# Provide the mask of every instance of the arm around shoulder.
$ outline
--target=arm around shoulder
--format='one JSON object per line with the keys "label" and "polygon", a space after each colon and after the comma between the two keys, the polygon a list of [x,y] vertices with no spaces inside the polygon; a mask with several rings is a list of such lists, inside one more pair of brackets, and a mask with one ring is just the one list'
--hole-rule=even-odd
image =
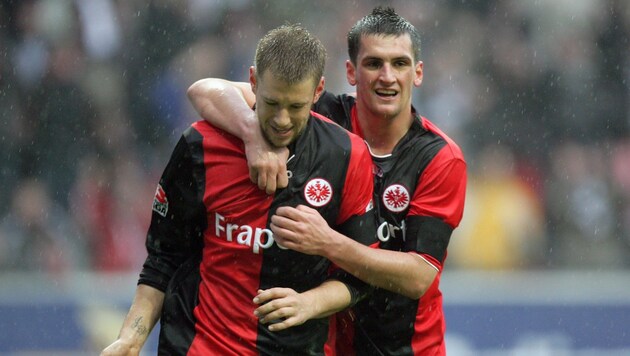
{"label": "arm around shoulder", "polygon": [[251,90],[250,84],[245,82],[234,82],[216,78],[204,78],[193,83],[187,90],[187,95],[193,107],[203,119],[220,128],[246,141],[251,130],[258,127],[258,122],[252,109],[255,102],[255,96]]}
{"label": "arm around shoulder", "polygon": [[288,181],[286,174],[286,162],[289,151],[285,148],[275,148],[270,145],[263,136],[258,119],[255,112],[252,108],[255,103],[255,95],[252,91],[249,83],[241,82],[235,82],[214,78],[206,78],[196,82],[189,87],[187,94],[194,108],[204,120],[221,129],[241,139],[244,143],[251,180],[270,195],[278,188],[287,187]]}

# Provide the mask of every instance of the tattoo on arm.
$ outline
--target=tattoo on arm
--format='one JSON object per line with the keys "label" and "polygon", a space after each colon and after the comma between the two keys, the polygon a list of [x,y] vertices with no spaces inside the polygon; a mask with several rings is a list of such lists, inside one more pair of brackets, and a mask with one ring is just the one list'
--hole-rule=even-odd
{"label": "tattoo on arm", "polygon": [[136,330],[137,333],[141,335],[147,335],[149,330],[148,330],[147,326],[142,323],[143,321],[143,317],[141,316],[134,320],[132,327],[133,330]]}

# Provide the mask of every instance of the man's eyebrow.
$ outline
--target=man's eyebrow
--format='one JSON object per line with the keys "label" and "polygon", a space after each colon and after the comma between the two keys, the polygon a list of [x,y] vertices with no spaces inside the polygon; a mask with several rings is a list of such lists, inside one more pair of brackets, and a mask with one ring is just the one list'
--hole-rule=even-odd
{"label": "man's eyebrow", "polygon": [[[262,95],[261,94],[261,98],[264,102],[277,104],[281,102],[275,99]],[[302,106],[306,105],[310,105],[310,101],[308,100],[304,100],[306,101],[301,101],[289,102],[288,105],[292,106],[296,105],[300,105]],[[282,103],[285,104],[287,103]]]}
{"label": "man's eyebrow", "polygon": [[[407,55],[402,55],[400,56],[399,56],[391,58],[392,61],[403,60],[407,61],[411,61],[412,59],[413,58]],[[386,60],[382,57],[376,56],[367,56],[363,58],[362,61],[368,61],[373,60],[384,61]]]}
{"label": "man's eyebrow", "polygon": [[383,60],[382,57],[374,56],[367,56],[363,58],[363,61],[372,60],[381,60],[381,61]]}

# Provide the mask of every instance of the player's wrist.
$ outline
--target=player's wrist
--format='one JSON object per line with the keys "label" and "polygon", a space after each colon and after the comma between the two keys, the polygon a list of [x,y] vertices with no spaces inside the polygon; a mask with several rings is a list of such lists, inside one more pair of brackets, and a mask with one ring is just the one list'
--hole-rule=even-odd
{"label": "player's wrist", "polygon": [[112,344],[115,348],[127,350],[128,354],[138,354],[142,348],[147,338],[138,338],[130,336],[125,337],[121,336]]}
{"label": "player's wrist", "polygon": [[241,138],[246,145],[251,144],[260,145],[264,140],[264,138],[258,121],[254,111],[250,111],[249,113],[243,115],[244,119],[241,124],[241,128],[240,130],[241,134]]}
{"label": "player's wrist", "polygon": [[334,262],[338,260],[348,253],[349,244],[352,240],[344,235],[330,228],[329,235],[332,238],[323,247],[322,251],[318,254]]}
{"label": "player's wrist", "polygon": [[135,349],[140,350],[145,343],[151,330],[142,328],[138,329],[137,324],[132,327],[122,329],[118,338],[118,342],[125,345],[129,349]]}

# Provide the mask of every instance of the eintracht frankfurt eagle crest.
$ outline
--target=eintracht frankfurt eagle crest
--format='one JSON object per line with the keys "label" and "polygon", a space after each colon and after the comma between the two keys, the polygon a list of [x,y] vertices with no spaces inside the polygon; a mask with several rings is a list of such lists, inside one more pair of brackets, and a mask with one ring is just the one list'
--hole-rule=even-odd
{"label": "eintracht frankfurt eagle crest", "polygon": [[320,207],[325,205],[331,201],[333,193],[330,183],[323,179],[319,178],[314,178],[309,181],[305,186],[304,191],[304,196],[307,202],[311,205],[315,207]]}
{"label": "eintracht frankfurt eagle crest", "polygon": [[382,195],[382,199],[384,204],[387,209],[393,212],[400,212],[404,210],[408,207],[410,202],[410,198],[408,190],[403,186],[399,184],[393,184],[386,188]]}

